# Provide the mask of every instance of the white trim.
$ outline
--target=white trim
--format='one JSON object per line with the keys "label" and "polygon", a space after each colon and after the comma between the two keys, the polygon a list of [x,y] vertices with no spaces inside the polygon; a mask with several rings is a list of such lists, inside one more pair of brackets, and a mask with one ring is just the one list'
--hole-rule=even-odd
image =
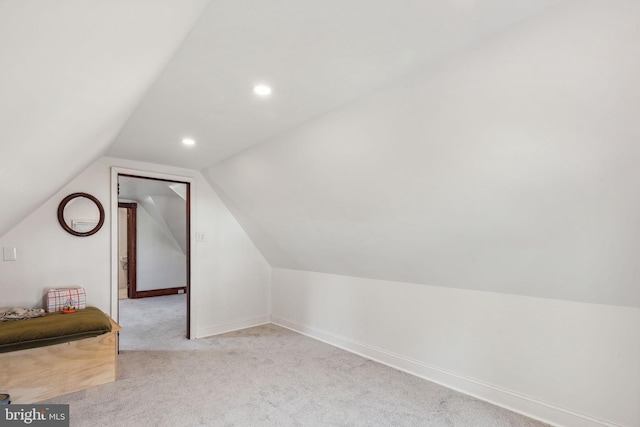
{"label": "white trim", "polygon": [[519,393],[461,375],[360,342],[293,321],[272,316],[272,323],[286,328],[334,346],[391,367],[477,398],[537,420],[554,425],[570,427],[623,427],[617,424],[599,419],[560,407],[523,395]]}
{"label": "white trim", "polygon": [[[194,228],[195,196],[195,177],[163,173],[137,169],[124,168],[115,166],[111,166],[111,187],[110,192],[111,196],[110,205],[111,227],[111,317],[117,322],[119,318],[118,307],[118,225],[118,176],[121,174],[132,175],[145,178],[154,178],[189,183],[190,187],[190,214],[191,232]],[[189,292],[190,292],[189,300],[194,301],[194,247],[194,238],[190,234],[190,251],[191,257],[190,262],[191,280]],[[195,311],[195,304],[190,304],[190,323],[191,335],[193,338],[197,317]]]}
{"label": "white trim", "polygon": [[255,317],[226,323],[208,327],[197,330],[195,334],[196,338],[201,338],[208,337],[220,334],[253,327],[271,323],[271,316],[267,315]]}
{"label": "white trim", "polygon": [[111,167],[111,174],[110,201],[109,213],[110,211],[111,233],[111,291],[110,316],[117,322],[119,321],[118,286],[118,214],[118,194],[117,190],[118,186],[118,173],[117,168]]}

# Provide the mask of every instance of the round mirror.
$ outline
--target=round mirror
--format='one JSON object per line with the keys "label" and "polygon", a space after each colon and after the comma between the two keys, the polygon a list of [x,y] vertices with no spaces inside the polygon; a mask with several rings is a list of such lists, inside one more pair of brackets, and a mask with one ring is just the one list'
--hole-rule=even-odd
{"label": "round mirror", "polygon": [[63,199],[58,208],[58,221],[63,228],[72,235],[84,237],[95,234],[103,225],[105,216],[103,207],[99,201],[93,196],[86,193],[73,193]]}

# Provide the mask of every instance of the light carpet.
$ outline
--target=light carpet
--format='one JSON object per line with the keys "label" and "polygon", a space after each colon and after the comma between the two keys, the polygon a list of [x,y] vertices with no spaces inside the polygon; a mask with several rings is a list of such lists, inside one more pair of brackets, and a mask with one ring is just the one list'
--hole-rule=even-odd
{"label": "light carpet", "polygon": [[274,325],[265,325],[203,339],[189,340],[185,339],[185,295],[159,297],[121,301],[121,337],[117,382],[45,401],[49,403],[70,403],[71,426],[409,426],[538,427],[546,425],[536,421]]}

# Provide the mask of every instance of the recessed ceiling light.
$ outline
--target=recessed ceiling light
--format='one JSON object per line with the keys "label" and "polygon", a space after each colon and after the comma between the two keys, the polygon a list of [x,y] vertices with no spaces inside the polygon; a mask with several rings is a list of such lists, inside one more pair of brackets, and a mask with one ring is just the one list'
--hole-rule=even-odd
{"label": "recessed ceiling light", "polygon": [[253,91],[256,95],[261,96],[267,96],[271,94],[272,90],[270,87],[264,84],[257,84],[253,86]]}
{"label": "recessed ceiling light", "polygon": [[192,146],[195,145],[195,140],[194,140],[190,138],[184,138],[182,141],[183,144],[188,146]]}

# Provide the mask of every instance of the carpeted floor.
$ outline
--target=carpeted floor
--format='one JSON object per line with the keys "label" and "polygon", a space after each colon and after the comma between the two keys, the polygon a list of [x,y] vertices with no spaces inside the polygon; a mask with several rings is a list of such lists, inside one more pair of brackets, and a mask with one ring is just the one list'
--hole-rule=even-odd
{"label": "carpeted floor", "polygon": [[266,325],[199,340],[185,339],[185,295],[177,295],[121,301],[121,336],[118,381],[47,401],[51,403],[70,403],[71,426],[400,426],[449,426],[498,427],[503,426],[538,427],[544,424],[467,396],[274,325]]}

